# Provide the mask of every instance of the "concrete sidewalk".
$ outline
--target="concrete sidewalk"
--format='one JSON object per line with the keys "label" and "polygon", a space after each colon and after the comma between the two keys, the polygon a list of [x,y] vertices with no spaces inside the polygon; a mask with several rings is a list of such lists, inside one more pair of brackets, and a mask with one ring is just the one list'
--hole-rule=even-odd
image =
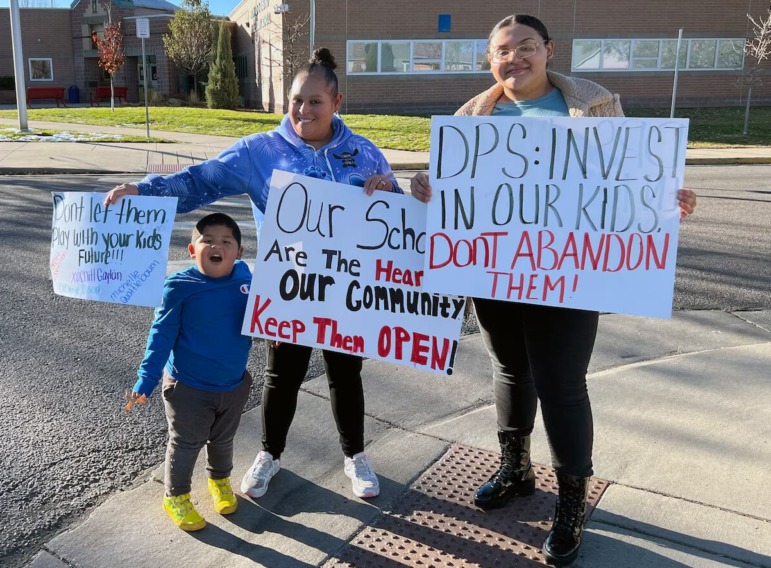
{"label": "concrete sidewalk", "polygon": [[[176,141],[171,143],[32,142],[0,142],[0,174],[14,174],[37,173],[41,174],[60,173],[129,174],[128,181],[149,172],[170,173],[188,165],[216,157],[220,152],[234,143],[239,138],[157,131],[151,130],[151,136]],[[771,147],[748,147],[744,148],[710,149],[687,149],[686,163],[690,165],[771,163]],[[35,121],[28,124],[32,128],[78,132],[144,135],[145,129],[102,126],[95,126]],[[428,170],[429,152],[413,152],[387,149],[383,152],[394,170]],[[13,127],[18,125],[18,121],[0,118],[0,127]]]}
{"label": "concrete sidewalk", "polygon": [[[367,450],[381,479],[382,494],[369,502],[353,498],[344,472],[324,376],[304,384],[281,469],[266,496],[254,502],[239,495],[239,511],[223,518],[212,511],[202,467],[198,465],[192,497],[210,525],[198,533],[182,533],[168,519],[161,506],[161,468],[136,487],[113,496],[93,512],[83,523],[51,540],[31,564],[35,568],[310,566],[495,566],[489,558],[506,558],[500,566],[536,566],[541,564],[539,546],[548,529],[548,520],[532,513],[541,502],[553,511],[553,494],[539,488],[535,496],[515,501],[497,513],[483,514],[469,503],[473,482],[493,466],[497,451],[489,362],[478,334],[463,338],[452,376],[440,377],[379,362],[366,361],[364,372],[367,406]],[[771,312],[676,312],[670,321],[626,316],[603,315],[589,381],[594,411],[596,476],[609,482],[588,524],[577,568],[771,567]],[[245,414],[236,441],[234,481],[240,478],[259,449],[260,426],[259,408]],[[533,438],[533,460],[546,465],[550,460],[540,421]],[[518,539],[518,527],[536,532],[537,538],[507,555],[506,544]],[[452,489],[433,491],[437,468],[444,467],[441,481]],[[479,463],[464,456],[486,455],[493,463]],[[448,471],[448,455],[460,456]]]}

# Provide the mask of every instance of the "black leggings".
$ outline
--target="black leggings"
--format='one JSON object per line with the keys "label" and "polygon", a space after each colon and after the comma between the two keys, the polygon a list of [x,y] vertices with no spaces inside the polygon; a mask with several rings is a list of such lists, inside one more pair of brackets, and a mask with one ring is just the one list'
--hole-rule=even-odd
{"label": "black leggings", "polygon": [[[262,411],[263,425],[262,444],[264,450],[269,452],[277,460],[285,448],[287,435],[295,414],[299,390],[307,372],[312,351],[311,347],[282,343],[276,348],[273,341],[266,341],[267,351],[267,362],[262,399]],[[348,458],[364,450],[364,399],[361,375],[362,357],[326,350],[323,354],[328,381],[333,414],[337,427],[343,452]]]}
{"label": "black leggings", "polygon": [[489,353],[493,367],[494,393],[499,430],[528,436],[533,430],[538,400],[541,404],[545,428],[551,449],[553,464],[556,470],[562,473],[585,477],[592,476],[593,421],[586,381],[586,374],[595,341],[599,316],[597,312],[474,298],[474,305],[482,336]]}

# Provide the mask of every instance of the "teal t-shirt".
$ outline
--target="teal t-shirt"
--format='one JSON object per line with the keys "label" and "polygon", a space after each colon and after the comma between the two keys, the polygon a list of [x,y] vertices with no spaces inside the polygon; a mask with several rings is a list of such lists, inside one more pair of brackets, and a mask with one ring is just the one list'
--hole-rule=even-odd
{"label": "teal t-shirt", "polygon": [[497,102],[492,113],[493,116],[518,116],[541,117],[564,117],[569,116],[569,109],[560,90],[555,87],[549,93],[542,97],[535,99],[523,101],[513,101]]}

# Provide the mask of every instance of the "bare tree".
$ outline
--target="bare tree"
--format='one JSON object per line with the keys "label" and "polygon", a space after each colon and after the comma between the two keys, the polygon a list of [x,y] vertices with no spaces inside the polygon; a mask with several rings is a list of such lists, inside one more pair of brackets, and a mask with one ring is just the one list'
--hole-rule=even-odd
{"label": "bare tree", "polygon": [[766,14],[765,20],[762,16],[755,20],[749,13],[747,17],[753,25],[753,37],[747,40],[744,47],[744,54],[753,60],[747,69],[742,81],[748,86],[748,91],[746,99],[745,118],[743,131],[743,135],[748,136],[750,106],[753,86],[757,86],[762,85],[763,79],[760,73],[760,68],[763,61],[771,55],[771,2]]}
{"label": "bare tree", "polygon": [[291,79],[308,61],[310,57],[309,34],[309,24],[310,16],[306,14],[292,19],[282,18],[283,51],[284,69],[286,75]]}
{"label": "bare tree", "polygon": [[183,0],[181,9],[176,11],[168,26],[169,32],[162,37],[167,54],[177,67],[193,77],[194,81],[194,91],[198,95],[198,78],[208,70],[211,60],[212,50],[216,36],[216,28],[213,23],[207,0]]}
{"label": "bare tree", "polygon": [[282,18],[281,26],[273,22],[264,28],[268,33],[260,35],[260,42],[271,47],[270,51],[278,55],[272,59],[271,65],[282,70],[284,77],[290,80],[308,61],[310,57],[309,36],[309,26],[310,16],[306,14],[291,18],[285,14]]}

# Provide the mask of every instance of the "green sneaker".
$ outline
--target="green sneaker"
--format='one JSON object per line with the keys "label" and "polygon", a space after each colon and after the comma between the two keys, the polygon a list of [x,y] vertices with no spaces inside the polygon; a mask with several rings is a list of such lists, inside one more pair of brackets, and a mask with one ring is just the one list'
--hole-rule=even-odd
{"label": "green sneaker", "polygon": [[206,526],[206,522],[202,516],[196,510],[190,500],[190,493],[171,497],[164,496],[163,501],[164,508],[176,525],[183,530],[190,532],[200,530]]}
{"label": "green sneaker", "polygon": [[208,488],[213,500],[215,510],[222,515],[230,514],[236,511],[237,507],[237,500],[231,488],[229,478],[219,479],[214,479],[208,478]]}

